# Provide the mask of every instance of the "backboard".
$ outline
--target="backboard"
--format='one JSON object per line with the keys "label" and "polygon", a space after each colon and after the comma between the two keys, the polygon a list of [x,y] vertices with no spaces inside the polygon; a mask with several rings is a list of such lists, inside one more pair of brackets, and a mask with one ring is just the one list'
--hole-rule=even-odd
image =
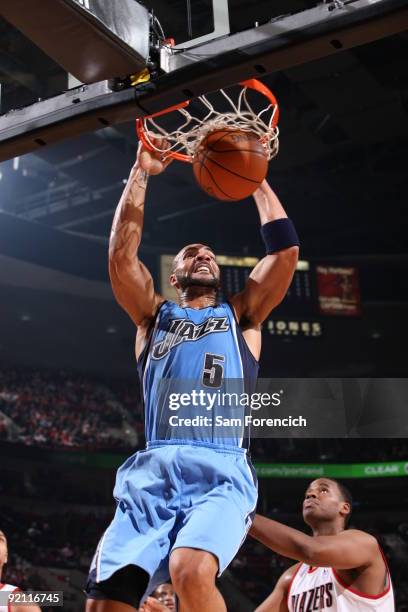
{"label": "backboard", "polygon": [[[48,55],[33,46],[32,42],[5,21],[0,24],[3,31],[1,56],[2,90],[0,126],[0,161],[15,157],[69,137],[133,119],[246,79],[269,74],[403,31],[408,28],[408,8],[404,0],[352,0],[315,3],[294,1],[286,3],[288,14],[277,16],[274,12],[268,21],[253,23],[253,15],[245,22],[247,27],[236,32],[231,27],[238,4],[232,0],[187,2],[187,30],[184,41],[170,41],[162,31],[160,21],[153,9],[163,9],[163,2],[150,2],[149,33],[135,25],[136,31],[127,33],[137,41],[132,48],[139,47],[137,57],[129,61],[129,41],[124,41],[119,14],[115,18],[115,28],[109,29],[109,41],[103,40],[107,59],[111,48],[128,68],[140,72],[116,74],[108,58],[98,73],[112,78],[96,82],[79,83],[56,62],[62,62],[59,50],[47,48]],[[103,6],[103,0],[58,0],[58,4],[75,7],[82,20],[87,12],[97,41],[101,41],[106,34],[106,26],[97,15],[96,8]],[[197,18],[194,14],[197,8],[212,16],[203,29],[192,27]],[[73,45],[71,49],[74,73],[83,59],[83,48]],[[9,10],[13,0],[0,0],[0,12],[10,19],[18,19]],[[23,54],[23,59],[13,52],[14,43]],[[173,18],[180,3],[175,0]],[[266,4],[261,2],[264,18]]]}

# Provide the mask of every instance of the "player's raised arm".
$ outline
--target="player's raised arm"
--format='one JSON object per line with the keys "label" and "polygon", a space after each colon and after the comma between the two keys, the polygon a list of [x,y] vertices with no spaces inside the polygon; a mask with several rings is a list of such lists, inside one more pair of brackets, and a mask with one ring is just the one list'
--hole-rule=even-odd
{"label": "player's raised arm", "polygon": [[364,532],[357,530],[342,531],[336,535],[319,535],[312,537],[302,532],[260,515],[256,515],[249,533],[253,537],[277,553],[292,559],[317,567],[333,567],[337,569],[354,569],[370,563],[378,556],[379,552],[377,541],[374,537]]}
{"label": "player's raised arm", "polygon": [[292,280],[298,258],[299,248],[299,241],[293,225],[278,198],[265,179],[253,195],[260,215],[262,237],[265,243],[267,254],[255,267],[250,275],[244,290],[231,299],[239,321],[255,326],[261,324],[269,314],[284,298]]}
{"label": "player's raised arm", "polygon": [[109,245],[109,271],[112,288],[115,296],[120,305],[126,310],[136,325],[141,325],[149,321],[154,315],[158,306],[164,299],[155,292],[151,274],[138,257],[138,251],[140,246],[143,226],[145,194],[148,180],[150,174],[160,174],[170,162],[161,162],[154,154],[146,151],[140,144],[136,162],[132,169],[127,183],[116,210],[112,226]]}

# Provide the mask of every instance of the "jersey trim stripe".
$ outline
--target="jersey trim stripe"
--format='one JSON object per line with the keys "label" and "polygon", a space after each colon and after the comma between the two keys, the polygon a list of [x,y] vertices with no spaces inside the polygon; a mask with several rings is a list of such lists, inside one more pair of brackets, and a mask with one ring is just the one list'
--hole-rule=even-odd
{"label": "jersey trim stripe", "polygon": [[143,401],[145,401],[146,395],[145,385],[145,381],[149,366],[151,358],[151,349],[152,341],[155,336],[159,323],[160,319],[160,311],[162,307],[166,302],[163,302],[160,306],[158,310],[156,315],[156,319],[148,341],[148,345],[147,350],[148,351],[143,373],[142,386]]}
{"label": "jersey trim stripe", "polygon": [[365,599],[376,600],[380,599],[389,593],[391,586],[391,582],[390,575],[387,568],[388,587],[384,591],[377,595],[372,595],[366,594],[356,589],[350,585],[347,585],[337,573],[335,569],[331,568],[333,576],[338,583],[344,588],[352,593],[357,596]]}
{"label": "jersey trim stripe", "polygon": [[[240,362],[241,376],[242,380],[244,377],[244,371],[242,357],[238,340],[237,336],[236,323],[234,312],[230,304],[228,302],[226,306],[230,309],[231,315],[231,323],[233,335],[235,341],[237,353],[238,353]],[[243,447],[244,434],[244,430],[243,434],[239,440],[239,447]]]}
{"label": "jersey trim stripe", "polygon": [[289,611],[290,609],[290,594],[293,583],[297,574],[302,566],[302,564],[303,563],[299,562],[298,566],[294,573],[292,577],[288,588],[287,599],[287,605]]}
{"label": "jersey trim stripe", "polygon": [[352,593],[362,598],[373,600],[377,600],[383,597],[388,594],[391,589],[391,577],[387,561],[383,551],[380,545],[377,540],[377,544],[384,562],[388,584],[384,591],[377,595],[371,595],[363,593],[350,585],[347,585],[337,573],[335,569],[331,567],[334,577],[340,585],[344,588],[348,590]]}
{"label": "jersey trim stripe", "polygon": [[100,570],[102,551],[103,545],[108,531],[109,527],[108,527],[102,537],[99,547],[98,554],[96,562],[96,582],[98,583],[100,580]]}
{"label": "jersey trim stripe", "polygon": [[[243,543],[246,539],[249,531],[251,527],[253,520],[252,518],[255,512],[258,502],[257,498],[254,505],[252,508],[245,516],[244,523],[245,521],[245,532],[234,555],[234,558],[241,547]],[[255,480],[254,475],[249,465],[247,455],[245,458],[246,467],[250,474],[253,483],[257,488],[257,483]],[[221,569],[223,570],[219,569],[218,578],[222,574],[225,568]]]}

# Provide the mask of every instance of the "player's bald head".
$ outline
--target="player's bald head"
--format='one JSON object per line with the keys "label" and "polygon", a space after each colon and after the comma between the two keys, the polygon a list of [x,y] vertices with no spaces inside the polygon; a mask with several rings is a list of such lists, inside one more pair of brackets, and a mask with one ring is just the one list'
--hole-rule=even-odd
{"label": "player's bald head", "polygon": [[173,271],[177,268],[180,261],[182,261],[185,255],[190,252],[195,254],[201,250],[207,251],[215,257],[213,250],[207,245],[199,243],[193,243],[183,247],[177,254],[173,260],[173,264],[172,269]]}

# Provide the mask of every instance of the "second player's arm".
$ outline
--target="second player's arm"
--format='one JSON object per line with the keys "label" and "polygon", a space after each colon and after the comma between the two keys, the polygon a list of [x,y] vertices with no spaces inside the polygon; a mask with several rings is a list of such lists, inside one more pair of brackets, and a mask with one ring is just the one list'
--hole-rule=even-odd
{"label": "second player's arm", "polygon": [[260,515],[256,515],[249,533],[253,537],[275,552],[284,556],[313,566],[324,567],[333,567],[340,570],[358,568],[370,563],[378,555],[378,544],[373,536],[358,530],[349,530],[343,531],[336,535],[310,537],[302,532]]}
{"label": "second player's arm", "polygon": [[280,577],[275,586],[271,594],[258,606],[254,612],[288,612],[288,607],[287,603],[289,588],[295,573],[299,566],[299,563],[287,569]]}
{"label": "second player's arm", "polygon": [[[245,286],[244,290],[232,298],[231,302],[234,306],[239,320],[255,326],[261,324],[269,314],[282,300],[285,296],[292,280],[296,267],[299,251],[299,246],[291,246],[269,255],[261,259],[252,271]],[[279,200],[265,179],[258,190],[254,193],[254,197],[260,217],[261,225],[281,219],[287,219],[287,214]]]}
{"label": "second player's arm", "polygon": [[138,256],[143,227],[145,194],[148,180],[148,174],[140,164],[140,150],[138,158],[133,167],[115,213],[109,243],[109,271],[112,288],[115,296],[120,305],[124,308],[137,326],[141,325],[150,320],[154,315],[158,306],[163,299],[155,291],[151,274],[140,260]]}

